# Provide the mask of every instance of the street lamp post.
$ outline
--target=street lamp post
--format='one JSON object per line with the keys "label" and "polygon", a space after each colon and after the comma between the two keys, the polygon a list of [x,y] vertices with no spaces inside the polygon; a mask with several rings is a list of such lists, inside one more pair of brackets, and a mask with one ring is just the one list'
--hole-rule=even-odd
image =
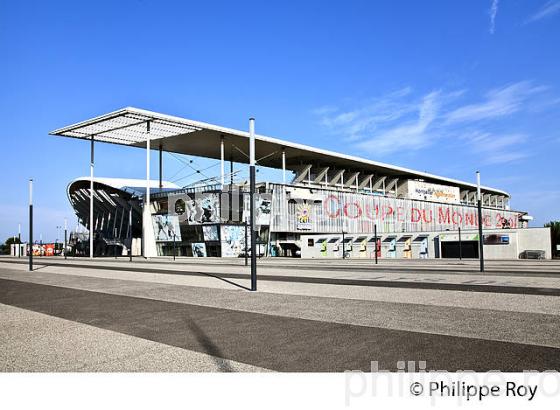
{"label": "street lamp post", "polygon": [[64,218],[64,245],[63,249],[64,255],[64,259],[67,259],[67,218]]}
{"label": "street lamp post", "polygon": [[31,178],[29,181],[29,270],[33,272],[33,208],[32,195],[33,181]]}
{"label": "street lamp post", "polygon": [[345,259],[345,252],[346,254],[345,249],[345,232],[343,229],[342,234],[342,258]]}
{"label": "street lamp post", "polygon": [[375,264],[378,264],[378,243],[377,230],[377,226],[378,225],[374,224],[374,233],[375,249]]}
{"label": "street lamp post", "polygon": [[480,268],[480,272],[484,272],[484,263],[483,244],[484,240],[483,235],[483,229],[482,225],[483,221],[482,214],[482,199],[480,181],[480,172],[478,171],[476,172],[477,180],[477,188],[478,210],[478,220],[479,242],[479,252]]}
{"label": "street lamp post", "polygon": [[21,256],[21,224],[18,224],[18,258],[22,257]]}
{"label": "street lamp post", "polygon": [[129,261],[132,262],[132,243],[133,239],[132,230],[132,202],[129,202],[129,218],[128,222],[129,242],[128,251]]}
{"label": "street lamp post", "polygon": [[247,236],[248,230],[247,221],[245,221],[244,224],[244,234],[245,252],[244,250],[245,258],[245,266],[248,266],[248,234]]}
{"label": "street lamp post", "polygon": [[458,231],[459,247],[459,259],[462,260],[462,242],[461,231],[461,227],[458,227]]}
{"label": "street lamp post", "polygon": [[251,247],[251,291],[257,291],[256,246],[256,239],[255,222],[254,218],[255,214],[254,197],[256,181],[255,168],[255,134],[254,132],[255,122],[254,118],[250,118],[249,123],[250,145],[249,149],[250,155],[250,225]]}
{"label": "street lamp post", "polygon": [[55,244],[55,248],[56,250],[56,246],[60,237],[60,230],[62,227],[57,225],[56,228],[56,233]]}
{"label": "street lamp post", "polygon": [[175,262],[176,258],[176,235],[174,231],[173,232],[173,259]]}

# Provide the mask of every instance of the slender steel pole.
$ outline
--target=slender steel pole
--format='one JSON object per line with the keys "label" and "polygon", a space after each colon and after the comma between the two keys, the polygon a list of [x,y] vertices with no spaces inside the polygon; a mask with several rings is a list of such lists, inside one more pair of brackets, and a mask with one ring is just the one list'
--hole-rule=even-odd
{"label": "slender steel pole", "polygon": [[480,272],[484,272],[484,263],[483,244],[484,240],[483,236],[483,232],[482,203],[482,199],[480,183],[480,172],[478,171],[476,172],[477,178],[477,187],[478,209],[478,220],[479,242],[479,252],[480,268]]}
{"label": "slender steel pole", "polygon": [[176,235],[174,231],[173,236],[173,259],[175,262],[176,258]]}
{"label": "slender steel pole", "polygon": [[342,234],[342,258],[345,259],[345,233],[343,229]]}
{"label": "slender steel pole", "polygon": [[30,179],[29,182],[29,271],[33,271],[33,204],[32,199],[33,183],[33,179]]}
{"label": "slender steel pole", "polygon": [[94,138],[92,135],[91,139],[90,154],[90,198],[89,221],[89,257],[92,258],[94,257],[94,222],[93,224],[94,216]]}
{"label": "slender steel pole", "polygon": [[133,239],[132,232],[132,203],[129,203],[129,222],[128,220],[129,228],[129,242],[128,251],[129,261],[132,262],[132,243]]}
{"label": "slender steel pole", "polygon": [[255,222],[254,218],[255,214],[254,197],[256,183],[255,166],[255,134],[254,132],[255,122],[254,118],[250,118],[249,122],[250,144],[250,217],[250,225],[251,247],[251,291],[257,291],[257,269],[256,265],[257,261],[256,256],[256,237]]}
{"label": "slender steel pole", "polygon": [[63,250],[64,254],[64,258],[67,259],[67,218],[65,218],[64,221],[64,246]]}
{"label": "slender steel pole", "polygon": [[284,147],[282,150],[282,175],[283,183],[285,186],[286,182],[286,152]]}
{"label": "slender steel pole", "polygon": [[22,257],[21,256],[21,224],[18,224],[18,258]]}
{"label": "slender steel pole", "polygon": [[162,155],[163,151],[162,149],[162,145],[160,143],[159,148],[159,190],[161,191],[163,187],[162,179],[163,167],[163,159]]}
{"label": "slender steel pole", "polygon": [[247,223],[245,220],[244,224],[245,240],[245,253],[244,251],[245,259],[245,266],[248,266],[248,234]]}
{"label": "slender steel pole", "polygon": [[220,160],[221,180],[221,187],[222,191],[223,191],[225,184],[225,152],[224,141],[224,137],[222,136],[220,140]]}
{"label": "slender steel pole", "polygon": [[149,120],[146,123],[146,188],[144,200],[144,206],[142,210],[142,254],[146,260],[151,256],[150,246],[148,244],[148,236],[152,236],[148,232],[152,227],[150,203],[151,203],[150,190],[150,162],[151,140],[151,124]]}
{"label": "slender steel pole", "polygon": [[458,230],[459,242],[459,259],[462,260],[462,242],[461,233],[461,229],[459,226]]}
{"label": "slender steel pole", "polygon": [[377,226],[378,225],[374,224],[374,231],[375,249],[375,264],[378,264],[378,245],[377,230]]}

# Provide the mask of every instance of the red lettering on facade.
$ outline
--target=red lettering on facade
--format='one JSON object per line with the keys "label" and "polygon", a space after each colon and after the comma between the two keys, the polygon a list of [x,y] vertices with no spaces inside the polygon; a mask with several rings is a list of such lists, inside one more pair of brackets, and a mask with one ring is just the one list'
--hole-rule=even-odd
{"label": "red lettering on facade", "polygon": [[443,207],[439,207],[438,210],[438,223],[443,223],[450,224],[451,222],[450,215],[450,211],[448,207],[445,211],[445,213],[442,208]]}
{"label": "red lettering on facade", "polygon": [[397,220],[400,222],[404,222],[404,209],[402,207],[398,207],[397,210]]}
{"label": "red lettering on facade", "polygon": [[429,210],[429,218],[428,220],[427,214],[427,210],[423,209],[425,210],[422,210],[422,216],[425,223],[431,223],[433,220],[433,214],[432,210]]}
{"label": "red lettering on facade", "polygon": [[[374,215],[374,212],[372,212],[372,208],[370,204],[366,204],[364,213],[367,218],[373,220],[375,219],[375,214],[379,213],[377,211]],[[376,205],[376,207],[376,212],[378,209]]]}
{"label": "red lettering on facade", "polygon": [[477,217],[476,213],[472,212],[468,212],[465,216],[465,225],[470,226],[476,226],[477,224],[476,219],[477,221]]}
{"label": "red lettering on facade", "polygon": [[454,225],[458,225],[462,224],[463,216],[459,213],[456,211],[454,211],[452,215],[452,221]]}
{"label": "red lettering on facade", "polygon": [[[331,218],[336,218],[340,216],[340,205],[339,200],[336,196],[332,195],[329,195],[324,203],[324,209],[327,216]],[[331,212],[332,209],[330,205],[334,203],[336,207],[336,212],[334,213]]]}
{"label": "red lettering on facade", "polygon": [[[345,204],[344,209],[344,215],[352,219],[354,219],[359,218],[362,214],[362,209],[358,203],[356,202],[352,202],[354,203],[349,203]],[[350,215],[348,210],[349,208],[351,209],[353,207],[355,211],[353,215]]]}

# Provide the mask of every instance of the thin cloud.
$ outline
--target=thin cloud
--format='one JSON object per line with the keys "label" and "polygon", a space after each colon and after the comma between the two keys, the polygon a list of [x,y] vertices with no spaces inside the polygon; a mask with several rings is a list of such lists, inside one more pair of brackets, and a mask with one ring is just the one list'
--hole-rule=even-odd
{"label": "thin cloud", "polygon": [[386,124],[403,118],[416,110],[416,105],[402,99],[412,93],[410,87],[406,87],[393,92],[378,98],[368,101],[361,107],[350,110],[341,110],[337,109],[331,110],[320,109],[315,111],[319,116],[321,124],[330,131],[339,135],[342,134],[346,141],[358,141],[366,137],[372,132]]}
{"label": "thin cloud", "polygon": [[416,150],[424,147],[429,144],[430,134],[426,132],[428,128],[437,117],[440,106],[440,99],[441,93],[438,91],[434,91],[423,97],[422,101],[417,108],[417,119],[404,125],[399,126],[385,130],[367,141],[363,141],[356,145],[357,148],[368,152],[372,152],[380,154],[385,154],[397,151],[406,148]]}
{"label": "thin cloud", "polygon": [[466,90],[449,91],[435,90],[420,96],[415,95],[410,88],[404,88],[346,110],[318,110],[318,120],[336,140],[352,144],[356,151],[383,156],[394,153],[418,151],[446,138],[463,139],[472,152],[483,157],[483,162],[496,163],[503,163],[515,161],[527,156],[528,136],[518,133],[489,133],[497,127],[503,129],[503,119],[520,112],[529,114],[532,107],[543,100],[550,100],[550,96],[543,92],[548,88],[534,84],[530,81],[522,81],[490,90],[478,101],[466,101]]}
{"label": "thin cloud", "polygon": [[538,10],[525,21],[525,24],[527,24],[541,20],[541,19],[549,17],[559,12],[560,12],[560,0],[551,0],[546,3]]}
{"label": "thin cloud", "polygon": [[492,0],[491,6],[489,11],[490,19],[490,34],[494,34],[495,30],[495,23],[496,17],[498,10],[498,6],[499,0]]}
{"label": "thin cloud", "polygon": [[512,114],[519,111],[529,97],[547,89],[541,86],[533,86],[530,81],[522,81],[501,88],[490,90],[486,95],[485,100],[479,103],[471,104],[458,108],[448,114],[447,121],[451,124],[465,122],[470,122],[501,117]]}
{"label": "thin cloud", "polygon": [[521,149],[528,140],[528,136],[524,134],[515,134],[497,135],[487,132],[477,131],[467,134],[461,138],[470,145],[470,150],[481,155],[485,164],[500,164],[512,162],[528,157],[529,153],[525,150]]}

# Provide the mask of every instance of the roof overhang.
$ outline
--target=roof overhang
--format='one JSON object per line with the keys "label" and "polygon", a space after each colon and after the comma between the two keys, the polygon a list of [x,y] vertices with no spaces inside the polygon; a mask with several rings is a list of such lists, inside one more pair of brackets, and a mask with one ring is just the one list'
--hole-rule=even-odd
{"label": "roof overhang", "polygon": [[[164,151],[216,159],[221,159],[221,140],[224,139],[225,159],[240,163],[249,163],[249,136],[248,132],[228,128],[140,109],[128,107],[107,114],[61,128],[49,133],[53,135],[96,141],[143,148],[147,146],[148,137],[152,148],[160,148]],[[286,151],[286,168],[295,171],[304,164],[350,170],[413,179],[419,178],[434,183],[450,184],[464,189],[475,190],[476,184],[444,177],[321,149],[256,134],[255,152],[258,165],[274,168],[281,168],[282,158],[282,151]],[[484,191],[495,194],[509,196],[508,192],[488,187],[481,187]]]}

